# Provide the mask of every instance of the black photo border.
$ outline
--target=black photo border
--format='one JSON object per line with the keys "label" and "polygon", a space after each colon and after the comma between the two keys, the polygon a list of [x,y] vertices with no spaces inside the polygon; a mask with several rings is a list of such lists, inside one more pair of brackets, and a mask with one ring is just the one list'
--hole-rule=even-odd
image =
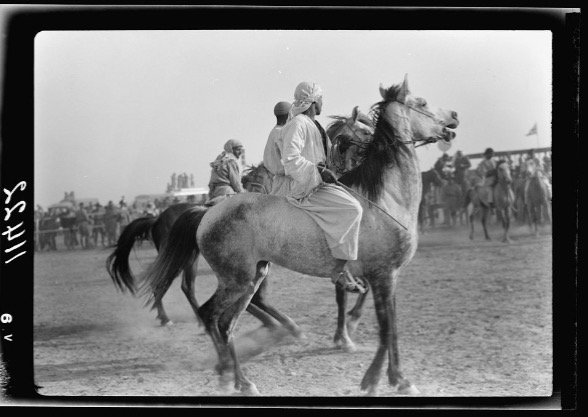
{"label": "black photo border", "polygon": [[[140,405],[227,407],[332,408],[411,409],[463,408],[468,409],[521,409],[552,408],[575,409],[577,401],[577,347],[578,267],[579,197],[579,30],[580,14],[557,8],[473,8],[353,6],[320,6],[299,2],[297,7],[257,6],[189,6],[16,6],[5,9],[3,63],[1,146],[1,186],[9,191],[22,181],[26,182],[26,189],[14,191],[10,204],[4,204],[7,194],[3,193],[3,209],[22,199],[27,205],[22,213],[13,212],[11,219],[2,223],[2,232],[21,221],[25,221],[26,231],[23,236],[26,253],[8,264],[4,250],[13,244],[3,235],[1,240],[2,260],[0,264],[0,315],[10,314],[12,321],[0,324],[2,359],[6,375],[4,400],[10,404],[57,405]],[[380,398],[208,397],[46,397],[37,393],[34,381],[33,356],[33,296],[34,124],[33,75],[35,34],[45,30],[173,30],[224,29],[249,29],[446,30],[550,30],[553,34],[553,114],[552,135],[554,197],[553,204],[553,227],[554,395],[550,397],[500,397],[428,398],[384,397]],[[12,341],[4,339],[10,334]]]}

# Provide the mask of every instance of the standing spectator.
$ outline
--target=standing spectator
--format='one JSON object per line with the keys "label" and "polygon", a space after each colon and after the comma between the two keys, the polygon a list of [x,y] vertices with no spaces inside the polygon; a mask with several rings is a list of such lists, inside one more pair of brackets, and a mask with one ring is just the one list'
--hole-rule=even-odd
{"label": "standing spectator", "polygon": [[97,202],[93,210],[90,214],[93,220],[93,228],[92,233],[94,244],[94,246],[98,247],[98,237],[100,234],[100,240],[103,247],[105,246],[104,216],[105,212],[102,206]]}
{"label": "standing spectator", "polygon": [[123,232],[124,228],[131,222],[131,218],[129,210],[125,202],[120,206],[119,221],[119,234]]}
{"label": "standing spectator", "polygon": [[88,212],[84,207],[83,203],[79,202],[79,208],[76,213],[76,222],[80,236],[81,245],[83,249],[91,249],[92,245],[90,240],[92,220]]}
{"label": "standing spectator", "polygon": [[109,201],[105,209],[104,219],[105,229],[106,234],[108,243],[109,246],[115,244],[117,239],[117,227],[119,219],[119,214],[117,210],[112,201]]}

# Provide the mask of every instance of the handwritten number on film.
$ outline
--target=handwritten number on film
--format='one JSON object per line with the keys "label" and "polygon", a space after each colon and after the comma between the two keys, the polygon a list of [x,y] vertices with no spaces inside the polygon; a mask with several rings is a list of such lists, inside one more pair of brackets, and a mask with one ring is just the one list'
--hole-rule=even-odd
{"label": "handwritten number on film", "polygon": [[[26,207],[26,203],[22,201],[15,202],[12,206],[8,206],[11,202],[14,193],[19,189],[22,191],[26,188],[26,181],[21,181],[10,191],[4,188],[3,190],[6,195],[5,201],[4,202],[7,207],[3,208],[5,212],[4,219],[5,222],[10,220],[16,209],[16,213],[22,213]],[[5,229],[2,233],[2,236],[6,236],[7,242],[11,242],[24,234],[25,230],[23,226],[24,222],[22,221],[15,225],[7,225]],[[22,240],[10,244],[13,245],[4,250],[5,254],[10,254],[10,259],[4,261],[5,264],[8,264],[17,258],[25,254],[27,250],[21,250],[20,252],[13,254],[12,253],[23,246],[26,242],[26,240]]]}
{"label": "handwritten number on film", "polygon": [[[4,188],[3,191],[5,195],[4,206],[4,222],[12,222],[7,224],[2,233],[2,237],[9,243],[3,246],[8,248],[3,251],[11,258],[4,260],[4,264],[8,264],[26,253],[26,250],[22,250],[22,246],[27,242],[20,237],[25,233],[24,221],[18,222],[17,215],[25,210],[27,204],[23,201],[13,200],[13,196],[18,190],[23,191],[27,185],[25,181],[21,181],[14,187],[10,190]],[[4,313],[0,315],[0,323],[4,325],[12,323],[13,319],[12,314]],[[12,342],[12,334],[3,335],[3,339]],[[13,216],[17,218],[13,220]]]}

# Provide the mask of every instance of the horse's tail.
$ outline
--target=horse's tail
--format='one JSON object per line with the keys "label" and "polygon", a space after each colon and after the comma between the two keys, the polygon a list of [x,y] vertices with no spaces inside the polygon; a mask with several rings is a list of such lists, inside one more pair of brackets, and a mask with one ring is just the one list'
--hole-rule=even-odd
{"label": "horse's tail", "polygon": [[107,257],[106,264],[106,268],[115,285],[123,292],[127,289],[134,295],[136,289],[133,275],[130,269],[129,262],[129,255],[136,241],[149,239],[150,231],[157,219],[153,217],[142,217],[131,221],[123,230],[116,244],[114,252]]}
{"label": "horse's tail", "polygon": [[196,206],[181,214],[174,223],[167,238],[162,246],[158,255],[155,261],[147,271],[143,278],[140,288],[142,295],[148,296],[146,304],[154,304],[161,300],[171,283],[180,272],[194,263],[199,254],[199,250],[196,239],[196,232],[202,218],[206,212],[207,208]]}

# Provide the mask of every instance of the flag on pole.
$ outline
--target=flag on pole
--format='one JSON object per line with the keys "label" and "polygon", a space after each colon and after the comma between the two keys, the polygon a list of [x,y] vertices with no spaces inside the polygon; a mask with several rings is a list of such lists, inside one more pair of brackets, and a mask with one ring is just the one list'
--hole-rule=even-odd
{"label": "flag on pole", "polygon": [[537,123],[535,123],[528,133],[527,132],[526,136],[535,135],[537,134]]}

